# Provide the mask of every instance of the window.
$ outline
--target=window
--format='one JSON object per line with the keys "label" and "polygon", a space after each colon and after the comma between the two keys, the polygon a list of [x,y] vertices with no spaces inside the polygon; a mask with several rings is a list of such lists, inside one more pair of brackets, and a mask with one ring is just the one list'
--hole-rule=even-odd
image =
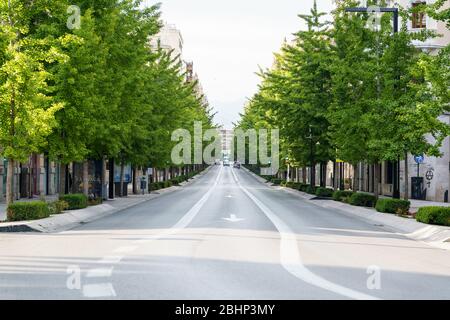
{"label": "window", "polygon": [[[412,28],[415,29],[421,29],[426,28],[426,16],[424,12],[417,12],[419,11],[412,13]],[[420,6],[426,5],[426,2],[417,2],[412,4],[412,9],[416,8]]]}

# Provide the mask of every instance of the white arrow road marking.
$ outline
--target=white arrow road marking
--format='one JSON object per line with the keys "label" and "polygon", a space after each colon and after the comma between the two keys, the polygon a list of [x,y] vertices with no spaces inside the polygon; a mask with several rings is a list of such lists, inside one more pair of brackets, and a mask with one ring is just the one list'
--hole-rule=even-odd
{"label": "white arrow road marking", "polygon": [[304,266],[300,254],[296,235],[287,224],[285,224],[282,220],[257,198],[243,186],[242,186],[233,170],[232,172],[237,184],[244,192],[262,211],[277,229],[280,234],[281,239],[280,244],[280,261],[283,267],[291,274],[305,282],[315,286],[353,299],[368,300],[378,300],[378,298],[353,290],[331,282],[315,274]]}
{"label": "white arrow road marking", "polygon": [[233,196],[232,195],[228,195],[228,196],[225,197],[227,198],[233,198]]}
{"label": "white arrow road marking", "polygon": [[86,277],[90,278],[99,277],[112,277],[113,267],[109,267],[111,268],[103,268],[93,269],[89,270],[86,276]]}
{"label": "white arrow road marking", "polygon": [[233,214],[232,215],[231,213],[230,218],[221,218],[224,220],[231,222],[239,222],[244,220],[246,219],[237,218],[237,216]]}
{"label": "white arrow road marking", "polygon": [[100,298],[111,297],[115,297],[116,295],[115,291],[111,283],[103,283],[99,284],[83,285],[83,295],[88,298]]}

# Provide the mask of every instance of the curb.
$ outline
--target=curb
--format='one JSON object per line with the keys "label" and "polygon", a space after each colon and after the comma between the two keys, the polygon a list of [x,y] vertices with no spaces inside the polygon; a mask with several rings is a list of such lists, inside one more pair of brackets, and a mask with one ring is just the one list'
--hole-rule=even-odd
{"label": "curb", "polygon": [[[417,220],[403,218],[393,215],[378,212],[374,209],[352,206],[351,205],[331,200],[321,200],[316,197],[294,189],[270,185],[266,182],[263,183],[275,190],[280,190],[296,196],[318,207],[329,209],[334,209],[337,213],[352,217],[381,226],[388,230],[407,237],[413,240],[420,241],[437,248],[446,250],[450,250],[450,227],[429,225],[415,221]],[[259,181],[264,180],[246,168],[244,169]]]}
{"label": "curb", "polygon": [[164,189],[156,190],[159,192],[148,194],[148,198],[143,198],[124,206],[115,208],[108,203],[105,203],[100,205],[79,210],[69,211],[65,213],[51,216],[47,218],[39,220],[20,222],[10,222],[0,223],[0,233],[23,233],[27,232],[46,233],[54,233],[71,230],[76,227],[117,213],[131,208],[158,198],[164,195],[169,194],[186,187],[192,184],[200,177],[208,173],[211,167],[209,167],[188,181],[182,183],[178,186],[174,186]]}

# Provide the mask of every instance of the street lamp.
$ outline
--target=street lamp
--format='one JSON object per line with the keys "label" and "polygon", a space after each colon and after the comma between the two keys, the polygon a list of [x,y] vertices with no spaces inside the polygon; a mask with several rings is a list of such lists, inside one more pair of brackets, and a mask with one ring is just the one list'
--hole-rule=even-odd
{"label": "street lamp", "polygon": [[[398,157],[398,162],[394,163],[393,182],[393,198],[400,199],[400,157]],[[394,34],[399,32],[399,8],[380,7],[376,7],[376,12],[387,13],[393,13],[393,30]],[[345,11],[348,12],[370,13],[373,12],[373,7],[354,7],[352,8],[346,8]],[[406,180],[405,183],[409,183]]]}

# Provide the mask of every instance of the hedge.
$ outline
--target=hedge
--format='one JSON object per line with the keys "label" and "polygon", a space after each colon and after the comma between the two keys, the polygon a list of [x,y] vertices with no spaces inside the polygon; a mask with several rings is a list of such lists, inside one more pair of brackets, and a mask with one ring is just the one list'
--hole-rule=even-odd
{"label": "hedge", "polygon": [[409,212],[410,206],[411,205],[410,201],[397,199],[379,199],[376,204],[376,210],[379,212],[397,214],[406,214]]}
{"label": "hedge", "polygon": [[368,207],[374,207],[376,203],[376,198],[374,195],[366,193],[354,193],[350,198],[350,204],[357,206]]}
{"label": "hedge", "polygon": [[282,179],[274,178],[275,179],[271,179],[271,182],[276,185],[280,185],[284,182],[286,182]]}
{"label": "hedge", "polygon": [[314,195],[316,194],[316,188],[311,186],[312,185],[308,185],[307,187],[306,185],[305,192],[309,194]]}
{"label": "hedge", "polygon": [[69,204],[65,201],[61,200],[56,200],[58,201],[53,201],[48,203],[49,214],[52,215],[57,214],[61,214],[61,213],[69,208]]}
{"label": "hedge", "polygon": [[343,202],[345,198],[346,199],[350,198],[354,193],[353,191],[342,190],[338,190],[333,193],[333,199],[336,201],[338,201]]}
{"label": "hedge", "polygon": [[310,185],[308,184],[301,184],[299,188],[299,190],[303,192],[307,192],[309,186],[310,188]]}
{"label": "hedge", "polygon": [[87,207],[88,205],[88,197],[83,194],[69,194],[65,195],[61,195],[60,200],[67,202],[69,206],[68,210],[74,210],[83,209]]}
{"label": "hedge", "polygon": [[17,202],[9,205],[7,209],[7,217],[8,221],[24,221],[41,219],[46,218],[50,216],[50,211],[47,203],[43,201],[34,201],[32,202]]}
{"label": "hedge", "polygon": [[416,221],[436,225],[450,226],[450,207],[421,207],[416,215]]}
{"label": "hedge", "polygon": [[317,187],[315,194],[319,197],[330,197],[330,199],[333,195],[333,190],[328,188],[319,187],[318,189]]}

